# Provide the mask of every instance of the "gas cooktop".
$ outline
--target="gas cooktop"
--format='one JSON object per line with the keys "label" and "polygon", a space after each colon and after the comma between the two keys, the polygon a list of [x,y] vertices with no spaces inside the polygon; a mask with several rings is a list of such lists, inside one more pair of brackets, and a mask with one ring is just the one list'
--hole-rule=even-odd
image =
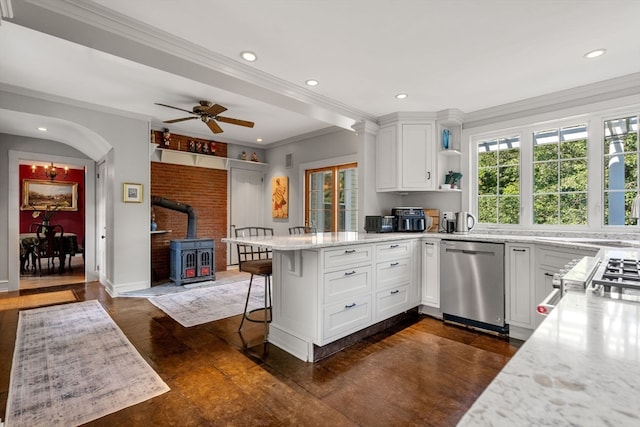
{"label": "gas cooktop", "polygon": [[640,299],[640,261],[636,259],[614,258],[609,258],[601,263],[591,282],[590,289],[594,292],[612,298],[627,299],[636,301]]}

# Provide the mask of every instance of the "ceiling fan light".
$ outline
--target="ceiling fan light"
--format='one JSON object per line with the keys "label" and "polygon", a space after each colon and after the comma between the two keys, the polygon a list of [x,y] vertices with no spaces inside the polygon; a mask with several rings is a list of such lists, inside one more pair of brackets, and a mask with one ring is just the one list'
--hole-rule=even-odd
{"label": "ceiling fan light", "polygon": [[599,48],[601,49],[596,49],[588,52],[584,54],[584,57],[588,59],[591,59],[596,58],[603,55],[606,51],[606,49],[605,49]]}
{"label": "ceiling fan light", "polygon": [[254,53],[250,51],[243,51],[242,53],[241,51],[241,56],[245,61],[250,62],[255,62],[257,59],[257,55]]}

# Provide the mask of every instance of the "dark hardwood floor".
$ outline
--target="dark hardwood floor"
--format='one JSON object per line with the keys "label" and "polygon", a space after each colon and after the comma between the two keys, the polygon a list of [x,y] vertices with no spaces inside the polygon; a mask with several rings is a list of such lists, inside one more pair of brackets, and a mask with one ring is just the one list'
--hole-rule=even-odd
{"label": "dark hardwood floor", "polygon": [[[454,426],[521,344],[451,325],[425,316],[369,338],[315,364],[304,363],[270,344],[265,349],[262,343],[262,325],[250,323],[240,336],[236,331],[240,321],[239,316],[189,328],[183,327],[143,298],[111,298],[98,282],[34,290],[22,290],[22,294],[72,288],[80,300],[98,299],[118,325],[142,355],[171,388],[170,392],[104,417],[89,424],[95,426],[286,426]],[[18,310],[0,311],[0,418],[4,417],[18,314]]]}

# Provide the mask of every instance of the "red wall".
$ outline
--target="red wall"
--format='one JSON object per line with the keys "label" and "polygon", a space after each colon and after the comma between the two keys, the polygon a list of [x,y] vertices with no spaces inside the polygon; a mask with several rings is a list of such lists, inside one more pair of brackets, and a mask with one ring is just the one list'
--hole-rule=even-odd
{"label": "red wall", "polygon": [[[77,235],[78,244],[82,244],[85,231],[85,173],[84,169],[69,169],[69,173],[65,176],[62,171],[64,166],[56,164],[59,173],[54,182],[74,182],[78,183],[78,211],[57,211],[51,218],[51,224],[58,224],[62,226],[65,233],[73,233]],[[49,180],[44,174],[43,168],[39,166],[35,175],[32,172],[30,165],[19,165],[20,186],[19,193],[19,202],[22,206],[23,196],[23,180],[28,179]],[[20,233],[28,233],[32,223],[42,221],[42,215],[36,219],[32,217],[33,210],[20,210]]]}
{"label": "red wall", "polygon": [[[215,271],[226,271],[226,244],[220,241],[227,235],[227,171],[197,167],[151,162],[151,189],[150,194],[192,206],[197,216],[196,238],[213,238],[215,247]],[[171,230],[171,233],[151,235],[152,283],[167,282],[169,277],[170,240],[185,239],[187,230],[187,214],[157,206],[152,207],[159,230]],[[189,140],[207,141],[171,134],[171,148],[187,151]],[[227,147],[225,143],[217,143],[216,155],[226,157]],[[161,141],[161,133],[157,132],[156,141]]]}

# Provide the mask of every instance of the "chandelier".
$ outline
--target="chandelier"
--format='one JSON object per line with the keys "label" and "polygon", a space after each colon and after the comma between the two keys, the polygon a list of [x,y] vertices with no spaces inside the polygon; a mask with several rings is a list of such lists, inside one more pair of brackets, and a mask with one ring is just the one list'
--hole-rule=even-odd
{"label": "chandelier", "polygon": [[[51,180],[52,181],[55,179],[58,174],[58,170],[55,165],[51,161],[50,165],[47,165],[43,166],[45,176]],[[37,171],[37,166],[32,164],[31,168],[33,176],[34,175],[36,175]],[[69,171],[69,170],[68,166],[64,166],[64,176],[68,175]]]}

